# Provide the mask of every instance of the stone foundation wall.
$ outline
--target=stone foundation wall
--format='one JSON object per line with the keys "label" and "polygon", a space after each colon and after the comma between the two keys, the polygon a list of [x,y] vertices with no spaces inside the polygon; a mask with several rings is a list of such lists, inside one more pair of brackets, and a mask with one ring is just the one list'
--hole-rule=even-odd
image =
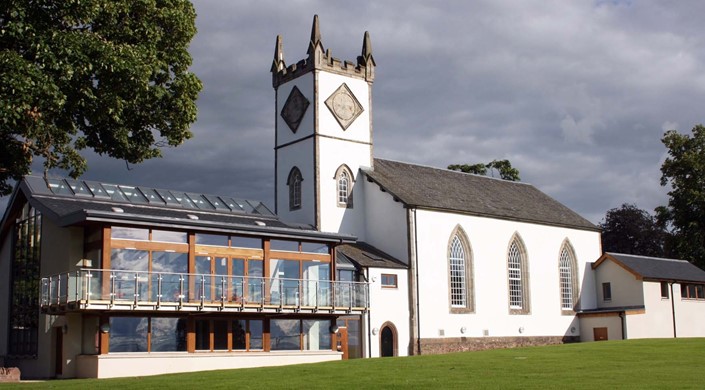
{"label": "stone foundation wall", "polygon": [[421,354],[440,354],[453,352],[474,351],[504,348],[511,348],[531,346],[552,345],[566,343],[579,342],[579,337],[573,336],[536,336],[534,337],[484,337],[470,338],[466,337],[454,338],[443,338],[421,339]]}

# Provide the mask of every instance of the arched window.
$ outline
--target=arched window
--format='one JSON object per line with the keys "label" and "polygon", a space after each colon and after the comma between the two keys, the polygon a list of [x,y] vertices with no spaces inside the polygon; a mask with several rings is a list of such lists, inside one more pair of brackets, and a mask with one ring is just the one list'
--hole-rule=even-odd
{"label": "arched window", "polygon": [[335,178],[337,186],[336,197],[337,195],[337,203],[339,207],[352,208],[352,200],[353,176],[349,168],[345,165],[341,165],[336,172]]}
{"label": "arched window", "polygon": [[301,198],[302,200],[301,191],[301,183],[303,180],[300,170],[295,166],[290,172],[287,182],[287,184],[289,187],[289,210],[296,210],[301,208]]}
{"label": "arched window", "polygon": [[511,314],[526,314],[530,313],[528,279],[528,266],[526,256],[526,252],[522,243],[518,235],[515,235],[509,244],[507,265],[508,273],[509,299],[509,308]]}
{"label": "arched window", "polygon": [[457,226],[451,235],[448,248],[449,280],[449,285],[450,305],[451,313],[465,313],[472,312],[474,308],[473,280],[472,279],[472,256],[467,237],[461,227]]}
{"label": "arched window", "polygon": [[564,312],[572,313],[577,302],[578,294],[577,263],[573,248],[566,238],[561,248],[559,258],[559,276],[561,303],[561,310]]}

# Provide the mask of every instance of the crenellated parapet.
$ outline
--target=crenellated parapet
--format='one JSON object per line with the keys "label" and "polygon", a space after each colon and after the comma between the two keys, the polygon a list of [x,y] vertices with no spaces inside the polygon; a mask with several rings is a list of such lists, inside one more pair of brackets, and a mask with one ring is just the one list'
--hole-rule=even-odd
{"label": "crenellated parapet", "polygon": [[273,64],[271,68],[273,85],[274,89],[284,83],[314,70],[320,70],[362,79],[371,84],[374,80],[374,69],[376,65],[372,52],[371,40],[367,31],[364,35],[361,55],[357,57],[357,62],[341,60],[332,56],[330,49],[325,50],[322,43],[318,15],[314,15],[312,30],[306,58],[287,66],[284,60],[282,37],[277,35]]}

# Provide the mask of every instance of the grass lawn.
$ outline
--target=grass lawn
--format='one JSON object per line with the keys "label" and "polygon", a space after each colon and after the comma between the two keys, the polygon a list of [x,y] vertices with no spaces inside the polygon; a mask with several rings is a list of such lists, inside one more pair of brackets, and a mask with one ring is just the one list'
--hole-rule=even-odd
{"label": "grass lawn", "polygon": [[166,388],[195,389],[300,388],[433,388],[438,390],[448,388],[588,388],[592,389],[615,388],[705,388],[705,339],[659,339],[598,342],[539,347],[395,358],[365,359],[281,367],[216,371],[131,378],[92,380],[57,380],[41,382],[0,385],[0,389],[13,388],[122,389]]}

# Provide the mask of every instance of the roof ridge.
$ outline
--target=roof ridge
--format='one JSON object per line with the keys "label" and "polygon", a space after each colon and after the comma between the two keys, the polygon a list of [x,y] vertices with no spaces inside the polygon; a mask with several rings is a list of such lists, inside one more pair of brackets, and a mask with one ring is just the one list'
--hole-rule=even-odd
{"label": "roof ridge", "polygon": [[423,164],[411,163],[394,160],[390,159],[374,158],[374,160],[378,160],[385,161],[407,165],[414,166],[436,170],[446,172],[452,174],[456,174],[467,175],[481,179],[496,180],[504,183],[525,185],[534,187],[531,183],[519,181],[513,181],[495,177],[465,172],[446,169],[441,168]]}

